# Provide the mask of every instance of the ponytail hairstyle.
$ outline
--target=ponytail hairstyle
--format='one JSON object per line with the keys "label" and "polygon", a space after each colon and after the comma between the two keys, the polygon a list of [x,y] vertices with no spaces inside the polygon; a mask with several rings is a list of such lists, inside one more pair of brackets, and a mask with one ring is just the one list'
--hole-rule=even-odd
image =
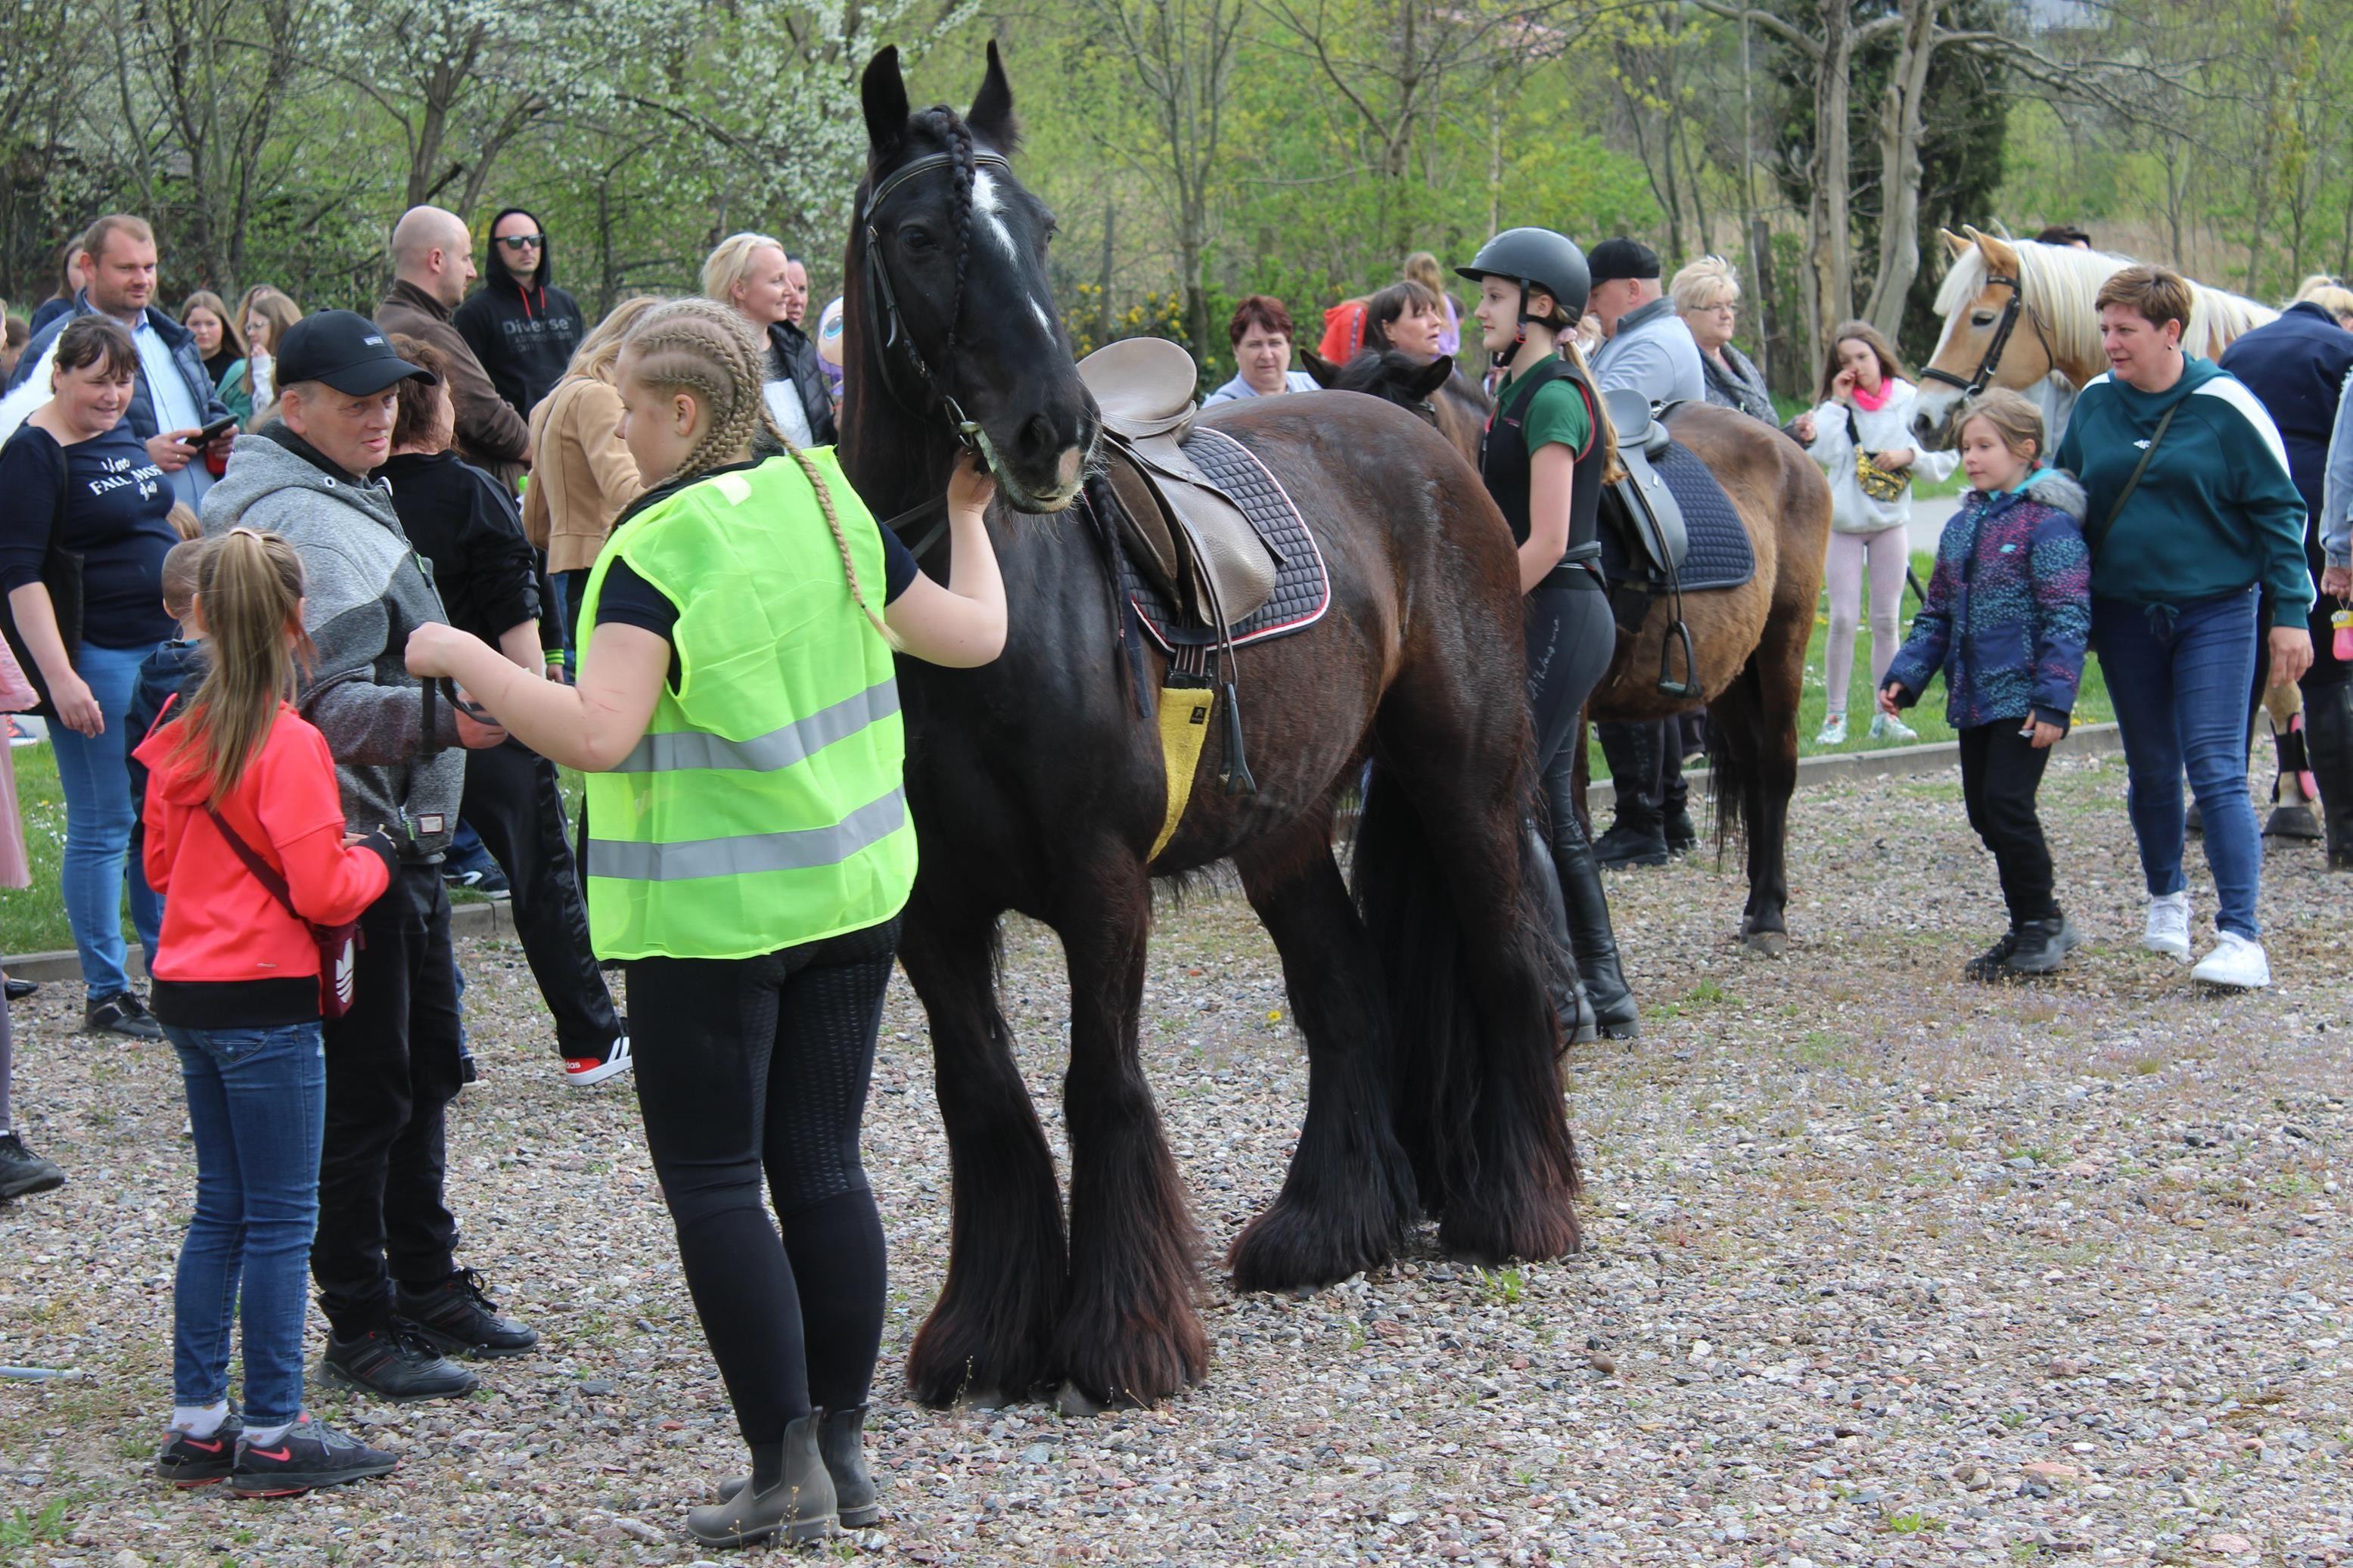
{"label": "ponytail hairstyle", "polygon": [[776,427],[765,401],[766,344],[745,318],[730,306],[706,299],[685,298],[661,303],[646,310],[628,331],[621,348],[637,380],[652,389],[687,393],[702,406],[705,421],[702,436],[665,485],[681,486],[743,456],[759,442],[788,454],[811,486],[839,551],[852,598],[872,626],[895,648],[899,643],[868,601],[823,473]]}
{"label": "ponytail hairstyle", "polygon": [[[1597,449],[1605,485],[1619,483],[1630,476],[1619,458],[1617,436],[1606,405],[1596,394],[1594,400],[1599,438]],[[1556,328],[1556,351],[1591,384],[1588,364],[1579,346],[1576,331],[1569,325]],[[1565,318],[1565,312],[1556,300],[1555,314]]]}
{"label": "ponytail hairstyle", "polygon": [[301,623],[303,572],[295,547],[283,537],[238,527],[209,542],[199,557],[196,582],[197,606],[206,633],[208,668],[180,726],[182,736],[173,753],[174,761],[200,752],[203,771],[209,783],[208,805],[216,806],[233,792],[269,736],[280,703],[295,695],[298,658],[306,668],[316,651]]}

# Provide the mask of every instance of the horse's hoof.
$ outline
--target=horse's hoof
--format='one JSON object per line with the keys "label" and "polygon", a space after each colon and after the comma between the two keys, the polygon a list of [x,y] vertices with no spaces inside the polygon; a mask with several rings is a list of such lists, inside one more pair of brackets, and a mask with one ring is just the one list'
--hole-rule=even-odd
{"label": "horse's hoof", "polygon": [[1001,1410],[1012,1403],[999,1389],[969,1389],[958,1396],[955,1403],[957,1408],[990,1412]]}
{"label": "horse's hoof", "polygon": [[2276,806],[2271,813],[2263,833],[2267,837],[2304,840],[2319,840],[2322,837],[2322,829],[2314,813],[2306,805]]}
{"label": "horse's hoof", "polygon": [[1744,933],[1740,940],[1743,946],[1748,951],[1760,956],[1778,959],[1785,956],[1788,949],[1789,940],[1786,932],[1778,931],[1756,931]]}
{"label": "horse's hoof", "polygon": [[1122,1398],[1099,1402],[1074,1384],[1066,1382],[1060,1386],[1054,1396],[1054,1405],[1059,1414],[1067,1418],[1079,1417],[1091,1418],[1111,1411],[1137,1410],[1145,1407],[1136,1401]]}

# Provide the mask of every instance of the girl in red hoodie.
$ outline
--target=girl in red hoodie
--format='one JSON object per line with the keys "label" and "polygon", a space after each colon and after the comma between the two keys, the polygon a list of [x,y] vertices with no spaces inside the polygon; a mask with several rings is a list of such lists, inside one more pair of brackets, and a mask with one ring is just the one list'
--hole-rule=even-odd
{"label": "girl in red hoodie", "polygon": [[[324,1091],[319,952],[306,922],[332,926],[353,921],[386,889],[396,851],[386,835],[348,836],[328,744],[290,706],[298,656],[307,658],[301,561],[284,538],[237,528],[210,543],[199,565],[193,619],[208,637],[201,683],[172,698],[134,756],[149,769],[143,859],[152,886],[172,891],[153,969],[153,1010],[180,1058],[198,1161],[198,1194],[175,1279],[174,1405],[170,1433],[155,1465],[164,1479],[187,1487],[227,1479],[237,1493],[279,1496],[387,1472],[396,1462],[302,1415],[302,1347],[310,1248],[316,1225]],[[241,1422],[227,1406],[228,1345],[242,1299],[245,1407]],[[293,910],[248,869],[231,836],[276,872]]]}

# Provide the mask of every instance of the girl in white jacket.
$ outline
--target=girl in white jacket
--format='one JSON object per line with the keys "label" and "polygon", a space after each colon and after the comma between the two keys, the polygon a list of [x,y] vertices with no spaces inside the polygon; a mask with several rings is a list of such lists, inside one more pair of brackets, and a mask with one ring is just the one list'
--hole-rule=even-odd
{"label": "girl in white jacket", "polygon": [[[1817,745],[1838,745],[1847,741],[1846,708],[1866,564],[1870,580],[1873,690],[1876,690],[1901,642],[1900,608],[1908,560],[1913,480],[1940,480],[1955,471],[1956,453],[1916,450],[1909,427],[1916,395],[1893,346],[1869,323],[1850,321],[1837,331],[1823,374],[1820,406],[1793,422],[1792,429],[1831,477],[1833,500],[1832,531],[1828,557],[1831,621],[1826,656],[1827,714]],[[1875,713],[1869,731],[1872,739],[1915,740],[1917,736],[1899,720]],[[1891,479],[1901,483],[1891,498],[1869,493],[1857,461],[1865,454],[1887,479],[1874,479],[1873,488],[1886,491]]]}

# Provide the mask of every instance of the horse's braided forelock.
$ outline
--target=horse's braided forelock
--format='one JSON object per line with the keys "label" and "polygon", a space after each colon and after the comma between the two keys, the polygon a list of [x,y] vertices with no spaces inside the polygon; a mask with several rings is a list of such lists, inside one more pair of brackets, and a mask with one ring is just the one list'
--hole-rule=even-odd
{"label": "horse's braided forelock", "polygon": [[972,248],[971,231],[976,177],[972,134],[960,117],[950,111],[943,115],[944,135],[955,162],[955,177],[952,197],[956,247],[944,360],[952,357],[957,338],[967,266]]}

